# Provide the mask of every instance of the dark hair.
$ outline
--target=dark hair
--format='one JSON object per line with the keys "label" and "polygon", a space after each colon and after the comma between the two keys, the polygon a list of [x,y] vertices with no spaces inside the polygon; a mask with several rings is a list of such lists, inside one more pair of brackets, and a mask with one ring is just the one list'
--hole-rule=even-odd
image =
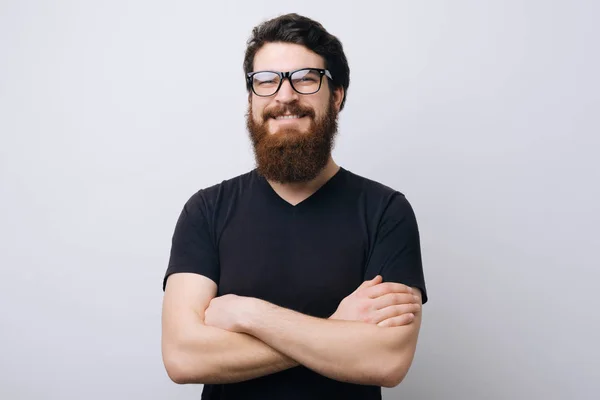
{"label": "dark hair", "polygon": [[[291,13],[264,22],[253,29],[251,36],[248,40],[243,66],[245,74],[253,71],[255,53],[266,43],[277,42],[292,43],[302,45],[323,57],[325,62],[325,68],[329,70],[333,78],[331,82],[334,88],[343,87],[344,95],[340,109],[343,109],[350,80],[348,63],[341,43],[338,38],[328,33],[320,23],[306,17],[297,14]],[[247,90],[252,90],[247,82]]]}

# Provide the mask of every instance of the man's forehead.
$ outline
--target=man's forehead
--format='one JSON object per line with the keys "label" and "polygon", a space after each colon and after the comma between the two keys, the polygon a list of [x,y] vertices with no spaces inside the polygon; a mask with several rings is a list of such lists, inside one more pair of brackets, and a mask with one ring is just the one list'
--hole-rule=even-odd
{"label": "man's forehead", "polygon": [[255,55],[254,60],[254,71],[266,70],[283,71],[289,71],[297,69],[310,67],[315,68],[323,68],[325,67],[323,58],[304,46],[290,43],[268,43],[262,46]]}

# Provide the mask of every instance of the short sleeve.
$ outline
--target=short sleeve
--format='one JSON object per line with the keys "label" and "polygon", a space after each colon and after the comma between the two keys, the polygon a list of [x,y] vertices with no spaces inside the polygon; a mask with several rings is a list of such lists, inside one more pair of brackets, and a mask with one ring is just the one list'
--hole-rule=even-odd
{"label": "short sleeve", "polygon": [[394,192],[386,208],[378,225],[373,246],[367,264],[365,279],[370,279],[380,273],[384,281],[401,283],[410,286],[419,288],[422,293],[423,304],[428,301],[422,262],[419,231],[415,214],[408,200],[400,192]]}
{"label": "short sleeve", "polygon": [[167,279],[171,274],[184,272],[204,275],[218,284],[220,271],[217,250],[210,228],[211,224],[207,217],[207,213],[199,191],[185,204],[180,214],[175,227],[171,245],[170,255],[167,269],[163,281],[163,291],[165,290]]}

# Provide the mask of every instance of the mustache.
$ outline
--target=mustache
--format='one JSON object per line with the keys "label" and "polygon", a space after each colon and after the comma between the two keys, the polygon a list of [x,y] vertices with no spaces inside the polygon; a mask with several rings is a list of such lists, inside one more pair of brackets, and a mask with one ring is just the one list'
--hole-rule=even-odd
{"label": "mustache", "polygon": [[303,116],[314,118],[315,114],[314,110],[307,107],[303,107],[298,104],[291,104],[284,106],[271,108],[264,111],[263,114],[263,120],[267,121],[266,120],[270,118],[276,118],[283,115],[287,114]]}

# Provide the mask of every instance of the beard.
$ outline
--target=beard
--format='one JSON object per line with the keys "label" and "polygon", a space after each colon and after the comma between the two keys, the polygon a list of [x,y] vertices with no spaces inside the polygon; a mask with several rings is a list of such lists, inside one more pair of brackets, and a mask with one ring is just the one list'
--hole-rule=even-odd
{"label": "beard", "polygon": [[[262,123],[257,123],[253,118],[251,101],[245,119],[253,146],[257,170],[259,174],[269,180],[281,183],[300,183],[312,180],[324,169],[331,155],[337,130],[337,120],[338,114],[335,109],[334,96],[331,95],[327,111],[322,118],[316,120],[314,110],[310,108],[301,106],[296,102],[281,107],[265,110],[262,116]],[[273,134],[269,132],[268,125],[270,119],[288,113],[295,115],[305,116],[311,119],[311,123],[307,131],[303,132],[293,128],[283,128]]]}

